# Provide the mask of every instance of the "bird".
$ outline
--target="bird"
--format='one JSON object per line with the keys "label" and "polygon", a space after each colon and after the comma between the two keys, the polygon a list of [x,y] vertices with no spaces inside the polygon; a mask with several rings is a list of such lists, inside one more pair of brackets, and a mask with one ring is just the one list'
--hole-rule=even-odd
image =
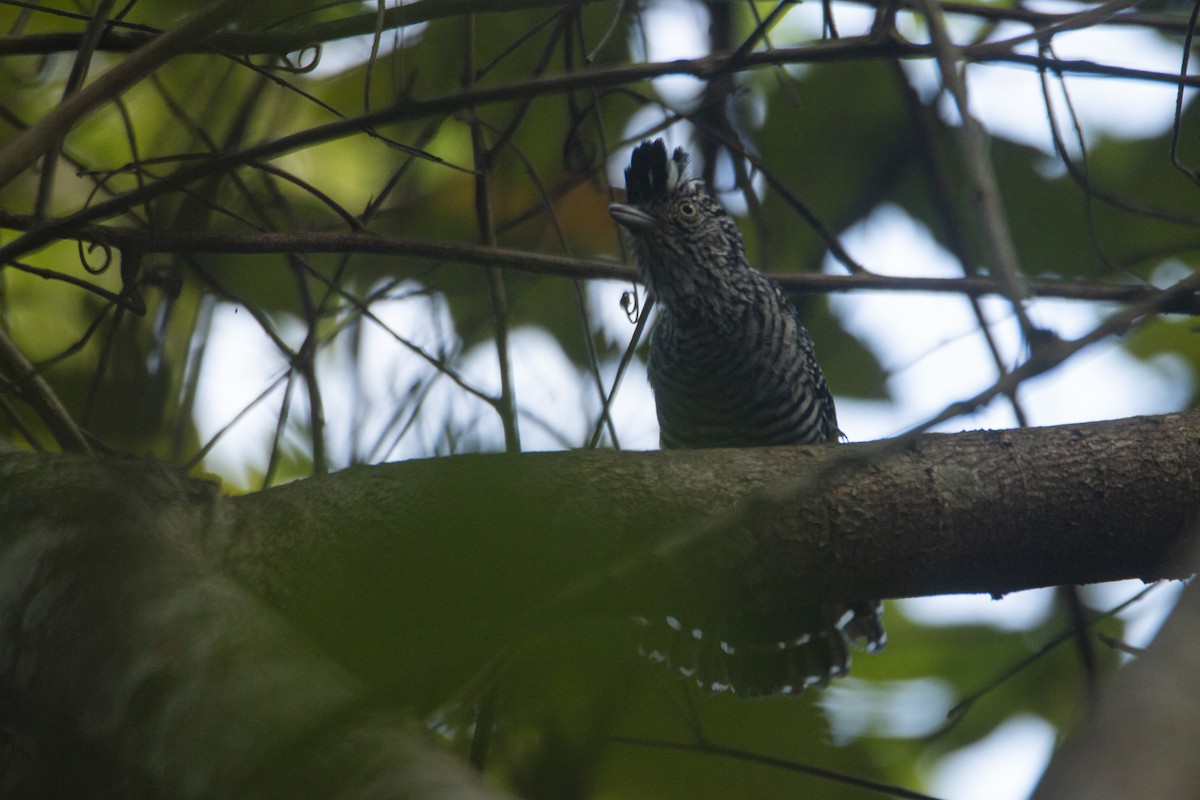
{"label": "bird", "polygon": [[[815,354],[814,343],[797,310],[777,283],[750,266],[737,222],[701,180],[688,177],[689,154],[681,147],[670,153],[661,138],[638,144],[625,171],[626,200],[609,204],[608,213],[627,233],[639,277],[659,312],[650,336],[647,371],[654,397],[662,449],[740,447],[837,443],[841,438],[834,400]],[[667,615],[659,625],[639,616],[649,642],[642,649],[651,659],[668,662],[700,688],[712,692],[731,691],[743,697],[793,695],[848,672],[850,641],[863,640],[872,651],[882,647],[886,637],[879,619],[881,605],[875,601],[787,610],[786,617],[748,611],[716,620],[693,621]]]}

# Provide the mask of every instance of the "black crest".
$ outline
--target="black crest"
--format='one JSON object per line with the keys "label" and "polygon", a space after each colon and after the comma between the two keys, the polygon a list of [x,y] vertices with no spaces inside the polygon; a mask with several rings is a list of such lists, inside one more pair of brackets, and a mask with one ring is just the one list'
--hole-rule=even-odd
{"label": "black crest", "polygon": [[686,172],[689,156],[682,148],[677,148],[668,160],[666,147],[662,139],[651,141],[644,141],[634,149],[629,167],[625,170],[627,202],[634,205],[645,204],[659,199],[674,189]]}

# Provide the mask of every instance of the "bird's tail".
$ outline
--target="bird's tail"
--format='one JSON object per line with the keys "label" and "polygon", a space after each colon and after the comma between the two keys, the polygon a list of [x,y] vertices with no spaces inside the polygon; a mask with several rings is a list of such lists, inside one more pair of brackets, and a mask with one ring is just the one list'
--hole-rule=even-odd
{"label": "bird's tail", "polygon": [[656,621],[639,616],[636,621],[642,630],[640,650],[651,661],[666,664],[703,692],[732,692],[746,699],[798,694],[807,688],[826,685],[831,678],[845,675],[850,665],[850,646],[861,641],[872,651],[882,648],[886,638],[879,618],[880,604],[866,602],[836,606],[830,605],[787,614],[786,619],[763,616],[692,624],[672,615]]}

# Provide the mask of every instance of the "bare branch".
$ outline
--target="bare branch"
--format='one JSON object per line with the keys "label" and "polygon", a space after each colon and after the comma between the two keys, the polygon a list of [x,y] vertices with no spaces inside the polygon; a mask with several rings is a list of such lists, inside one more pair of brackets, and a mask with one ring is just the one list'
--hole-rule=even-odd
{"label": "bare branch", "polygon": [[235,0],[221,0],[183,21],[177,27],[156,37],[124,61],[110,69],[69,97],[65,98],[61,104],[23,132],[0,151],[0,186],[6,185],[54,145],[80,120],[117,96],[169,60],[196,43],[203,40],[234,14],[240,3]]}
{"label": "bare branch", "polygon": [[1016,317],[1023,335],[1030,345],[1037,344],[1036,330],[1025,310],[1024,303],[1029,293],[1009,229],[983,126],[973,117],[968,98],[965,77],[959,72],[964,50],[951,42],[939,0],[921,0],[930,31],[943,86],[948,90],[958,110],[961,122],[957,128],[964,167],[971,182],[970,196],[976,205],[980,228],[989,256],[989,267],[997,277]]}
{"label": "bare branch", "polygon": [[[308,26],[278,27],[263,31],[223,31],[211,38],[210,47],[248,55],[276,55],[298,52],[317,42],[328,42],[470,13],[516,12],[533,8],[560,8],[564,0],[420,0],[385,10],[382,21],[374,11]],[[957,15],[995,21],[1025,22],[1046,29],[1077,18],[1081,14],[1041,12],[1023,7],[989,6],[955,2],[943,3],[944,11]],[[82,33],[55,32],[23,35],[0,36],[0,55],[32,55],[74,51],[81,47]],[[1133,11],[1110,16],[1098,14],[1102,25],[1142,27],[1182,36],[1187,30],[1187,20],[1171,14]],[[117,22],[100,40],[98,50],[127,53],[142,46],[157,33],[145,26]],[[918,0],[896,0],[899,10],[915,11]],[[878,8],[879,0],[845,0]],[[615,27],[622,3],[618,4],[609,36]],[[594,50],[599,50],[607,40],[607,35]],[[582,0],[582,5],[592,4],[596,0]]]}
{"label": "bare branch", "polygon": [[92,455],[92,449],[84,435],[56,394],[39,372],[28,360],[2,327],[0,327],[0,369],[9,384],[17,388],[34,409],[64,452]]}
{"label": "bare branch", "polygon": [[[148,253],[197,253],[277,254],[296,253],[357,253],[391,255],[509,269],[530,273],[584,279],[636,280],[634,269],[614,262],[443,241],[368,233],[268,232],[249,234],[176,232],[93,225],[80,228],[75,234],[83,239],[107,244],[117,249],[128,248]],[[964,294],[973,297],[1004,294],[1000,285],[991,278],[927,278],[884,275],[866,272],[849,275],[778,273],[771,276],[789,291],[819,293],[867,291],[904,291]],[[1033,281],[1028,282],[1033,296],[1113,303],[1127,303],[1158,298],[1165,301],[1158,308],[1164,313],[1200,314],[1200,299],[1183,292],[1166,299],[1162,290],[1150,285],[1122,285],[1072,281]],[[0,212],[0,222],[10,225],[21,223],[17,216]]]}

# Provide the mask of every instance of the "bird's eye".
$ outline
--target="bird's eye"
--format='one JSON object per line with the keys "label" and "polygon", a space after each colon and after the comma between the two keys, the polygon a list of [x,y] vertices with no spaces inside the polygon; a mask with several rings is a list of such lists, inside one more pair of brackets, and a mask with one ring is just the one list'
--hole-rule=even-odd
{"label": "bird's eye", "polygon": [[692,200],[681,200],[677,206],[679,214],[686,219],[690,219],[696,217],[698,213],[697,205]]}

